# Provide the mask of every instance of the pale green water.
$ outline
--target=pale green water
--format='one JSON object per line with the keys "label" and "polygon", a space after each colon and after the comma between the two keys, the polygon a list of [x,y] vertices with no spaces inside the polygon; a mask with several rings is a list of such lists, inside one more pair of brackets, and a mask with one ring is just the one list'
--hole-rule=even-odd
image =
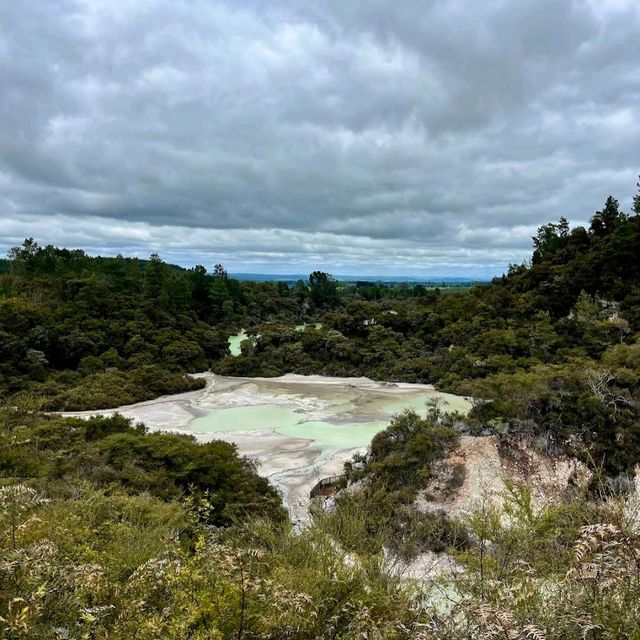
{"label": "pale green water", "polygon": [[290,407],[265,404],[233,407],[214,410],[204,416],[195,419],[189,423],[189,428],[195,431],[204,432],[218,432],[239,431],[261,429],[271,429],[278,430],[282,427],[295,425],[304,419],[304,415],[297,413]]}
{"label": "pale green water", "polygon": [[311,421],[304,423],[278,428],[278,432],[289,437],[312,439],[317,444],[338,449],[348,449],[368,446],[374,436],[388,426],[388,422],[368,422],[337,425],[322,421]]}
{"label": "pale green water", "polygon": [[367,446],[375,434],[387,426],[387,421],[377,421],[342,424],[337,425],[326,421],[305,421],[305,416],[289,407],[278,405],[258,405],[231,407],[212,411],[206,415],[195,419],[189,423],[189,429],[200,433],[263,430],[273,430],[285,436],[313,440],[316,444],[343,449]]}
{"label": "pale green water", "polygon": [[230,352],[232,356],[236,356],[241,355],[241,342],[247,338],[246,330],[245,332],[244,328],[240,333],[229,337],[228,341],[229,347]]}
{"label": "pale green water", "polygon": [[425,415],[427,410],[427,403],[431,400],[437,399],[440,400],[440,407],[445,412],[451,412],[458,411],[464,414],[468,413],[472,406],[470,401],[464,397],[441,392],[437,392],[432,395],[423,395],[413,396],[400,400],[395,400],[383,406],[382,409],[387,415],[393,415],[401,412],[406,409],[413,409],[421,415]]}
{"label": "pale green water", "polygon": [[[326,420],[314,420],[301,408],[271,403],[256,405],[243,405],[212,410],[205,415],[191,421],[188,426],[189,430],[202,433],[255,431],[268,432],[274,431],[284,436],[312,440],[317,445],[338,449],[347,449],[367,447],[374,435],[388,426],[391,416],[409,408],[424,415],[427,409],[426,404],[430,399],[441,398],[448,402],[442,406],[445,411],[450,410],[468,411],[470,404],[465,398],[436,392],[410,392],[404,398],[392,397],[388,403],[379,392],[374,392],[370,402],[361,403],[357,406],[345,398],[345,388],[337,388],[325,407]],[[285,399],[290,395],[280,390],[279,397]],[[291,394],[291,398],[300,401],[300,394]],[[262,380],[261,385],[269,385]],[[363,392],[354,390],[354,394]],[[341,417],[345,422],[340,422]]]}

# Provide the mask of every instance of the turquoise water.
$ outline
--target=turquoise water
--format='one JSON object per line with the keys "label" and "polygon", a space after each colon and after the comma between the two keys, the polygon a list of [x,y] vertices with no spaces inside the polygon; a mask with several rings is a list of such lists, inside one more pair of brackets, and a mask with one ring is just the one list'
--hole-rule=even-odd
{"label": "turquoise water", "polygon": [[[340,449],[348,449],[368,446],[374,435],[388,426],[391,416],[409,408],[414,409],[423,415],[427,412],[426,401],[438,397],[444,398],[448,403],[443,406],[444,410],[467,411],[471,404],[466,399],[448,394],[432,393],[423,393],[381,404],[379,398],[374,401],[367,413],[367,405],[362,405],[358,408],[367,415],[360,421],[351,413],[349,422],[336,424],[326,420],[309,420],[304,413],[291,407],[274,404],[240,406],[217,409],[191,421],[188,426],[189,430],[202,433],[254,431],[274,431],[284,436],[312,440],[315,444]],[[341,400],[327,409],[336,417],[353,408],[350,404]],[[378,419],[370,420],[376,413],[381,414]]]}
{"label": "turquoise water", "polygon": [[[263,399],[265,404],[247,405],[243,404],[214,409],[190,422],[187,428],[193,432],[206,433],[243,432],[254,431],[256,437],[274,432],[287,437],[311,440],[317,445],[338,449],[366,448],[375,434],[387,427],[392,417],[406,409],[412,409],[425,416],[427,410],[427,403],[436,399],[440,400],[443,411],[469,412],[471,405],[468,399],[450,394],[427,390],[410,389],[402,393],[385,392],[380,389],[355,388],[346,378],[344,383],[336,382],[331,385],[311,384],[306,388],[298,383],[290,382],[247,379],[238,386],[225,389],[225,397],[235,389],[239,393],[238,402],[246,400],[248,393],[259,402]],[[234,337],[236,341],[233,346],[237,347],[246,334],[242,332]],[[321,407],[322,411],[320,420],[315,416]]]}
{"label": "turquoise water", "polygon": [[236,356],[241,355],[241,342],[247,338],[246,330],[245,332],[244,328],[240,333],[229,337],[228,341],[229,347],[230,352],[232,356]]}
{"label": "turquoise water", "polygon": [[375,434],[387,426],[387,421],[376,421],[342,424],[335,424],[325,421],[305,421],[304,415],[289,407],[268,405],[240,406],[215,410],[190,422],[188,426],[190,430],[203,433],[227,432],[261,430],[272,430],[284,436],[313,440],[316,444],[343,449],[367,446]]}
{"label": "turquoise water", "polygon": [[262,429],[269,429],[280,430],[280,428],[295,425],[305,419],[303,415],[295,412],[292,408],[279,405],[267,405],[241,406],[214,410],[204,416],[195,419],[189,423],[189,429],[200,432],[223,432]]}
{"label": "turquoise water", "polygon": [[298,438],[312,439],[317,444],[338,449],[346,449],[367,447],[375,435],[387,427],[388,422],[370,422],[335,425],[324,421],[311,421],[279,428],[278,432],[287,436]]}
{"label": "turquoise water", "polygon": [[425,415],[427,411],[427,403],[431,400],[439,399],[441,409],[445,412],[451,412],[458,411],[465,414],[469,412],[472,406],[470,401],[464,397],[446,393],[436,392],[431,395],[420,395],[394,401],[387,404],[383,405],[382,410],[388,415],[393,415],[401,412],[406,409],[413,409],[421,415]]}

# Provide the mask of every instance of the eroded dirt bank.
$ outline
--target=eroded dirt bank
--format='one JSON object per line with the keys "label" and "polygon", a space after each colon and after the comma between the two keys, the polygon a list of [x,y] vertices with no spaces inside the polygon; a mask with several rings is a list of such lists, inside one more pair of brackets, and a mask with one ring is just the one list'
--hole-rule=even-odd
{"label": "eroded dirt bank", "polygon": [[441,509],[453,517],[461,517],[482,506],[494,505],[501,510],[511,487],[525,483],[531,492],[532,506],[535,511],[547,504],[561,500],[570,493],[586,485],[590,478],[590,472],[582,462],[570,457],[550,457],[538,451],[524,440],[510,439],[500,439],[495,436],[461,436],[459,447],[435,467],[433,480],[428,488],[419,495],[418,505],[425,510]]}

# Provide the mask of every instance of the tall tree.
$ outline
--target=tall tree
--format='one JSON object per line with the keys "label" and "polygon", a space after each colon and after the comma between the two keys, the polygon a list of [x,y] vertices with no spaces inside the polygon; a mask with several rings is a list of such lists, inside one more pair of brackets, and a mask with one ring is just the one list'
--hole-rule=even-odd
{"label": "tall tree", "polygon": [[590,229],[594,235],[601,237],[607,235],[612,232],[620,220],[624,219],[624,214],[620,213],[618,200],[609,195],[602,211],[598,211],[591,220],[591,225]]}
{"label": "tall tree", "polygon": [[144,280],[144,291],[145,295],[148,299],[165,306],[168,301],[168,297],[165,292],[166,270],[166,266],[157,253],[152,253],[145,269]]}
{"label": "tall tree", "polygon": [[319,271],[315,271],[310,274],[309,278],[311,297],[315,304],[319,306],[332,306],[336,302],[338,297],[337,290],[337,286],[335,280],[327,273]]}

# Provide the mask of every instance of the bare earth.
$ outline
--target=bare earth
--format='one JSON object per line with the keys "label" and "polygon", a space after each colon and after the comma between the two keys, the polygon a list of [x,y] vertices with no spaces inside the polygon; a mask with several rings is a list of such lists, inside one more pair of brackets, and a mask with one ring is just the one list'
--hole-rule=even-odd
{"label": "bare earth", "polygon": [[[590,473],[586,466],[578,460],[568,457],[551,458],[535,450],[524,441],[508,441],[501,444],[496,436],[461,436],[459,446],[440,466],[441,481],[437,477],[418,500],[418,505],[425,510],[441,509],[453,517],[462,517],[483,506],[492,505],[502,512],[509,485],[526,484],[531,493],[532,508],[536,511],[549,504],[559,501],[573,487],[582,487],[589,481]],[[446,469],[461,464],[464,468],[464,479],[461,485],[452,492],[446,491]]]}

